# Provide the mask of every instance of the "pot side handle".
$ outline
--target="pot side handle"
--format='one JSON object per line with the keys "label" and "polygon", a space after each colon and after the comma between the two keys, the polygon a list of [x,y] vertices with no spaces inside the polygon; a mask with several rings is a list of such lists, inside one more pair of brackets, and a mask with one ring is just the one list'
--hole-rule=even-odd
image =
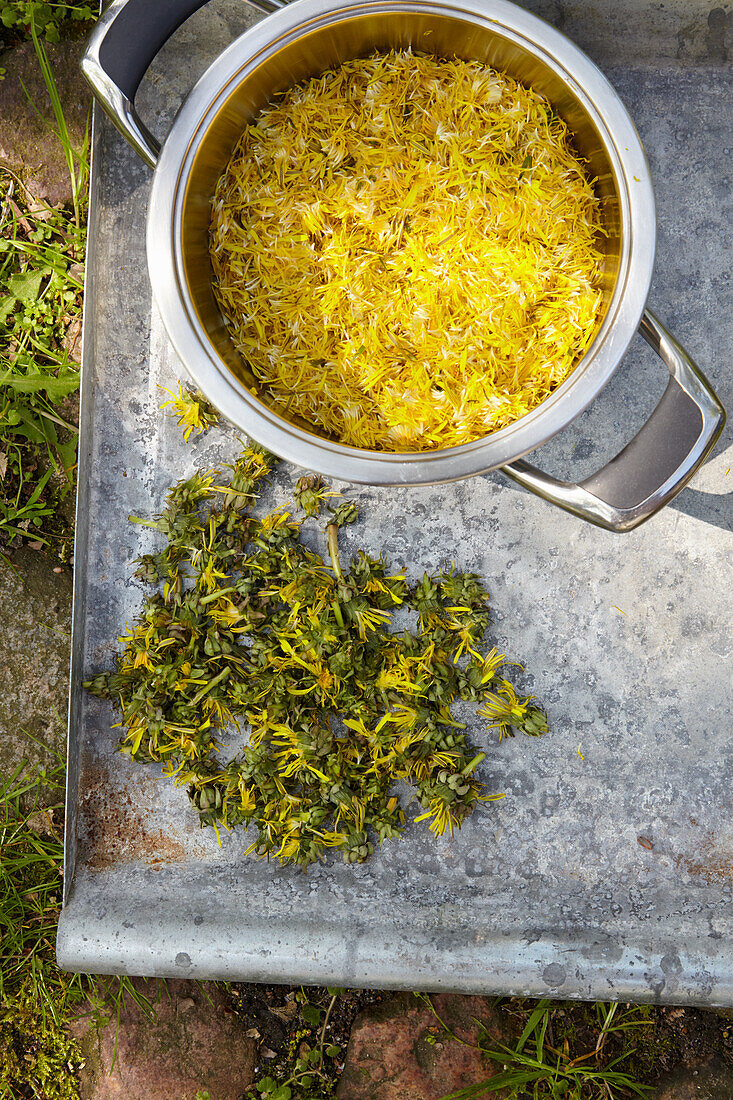
{"label": "pot side handle", "polygon": [[594,524],[614,532],[630,531],[648,519],[680,492],[708,456],[725,424],[725,411],[705,377],[691,358],[650,311],[645,310],[639,330],[669,369],[670,377],[666,390],[654,411],[635,437],[601,470],[579,483],[563,482],[522,460],[500,468],[511,478],[537,495]]}
{"label": "pot side handle", "polygon": [[[117,128],[145,162],[154,168],[160,151],[160,144],[140,118],[134,106],[135,94],[148,67],[164,43],[185,20],[205,4],[206,0],[114,0],[102,15],[89,38],[80,66],[96,97]],[[285,5],[280,0],[247,0],[252,5],[268,15]]]}

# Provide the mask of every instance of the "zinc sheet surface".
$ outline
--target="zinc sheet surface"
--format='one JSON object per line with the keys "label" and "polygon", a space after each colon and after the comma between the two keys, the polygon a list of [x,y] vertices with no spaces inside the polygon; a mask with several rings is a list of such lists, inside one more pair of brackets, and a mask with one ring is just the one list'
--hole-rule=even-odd
{"label": "zinc sheet surface", "polygon": [[[167,485],[195,468],[229,460],[238,450],[237,434],[226,426],[188,447],[158,406],[182,372],[152,303],[143,247],[150,174],[99,114],[94,129],[90,247],[85,320],[68,793],[66,895],[57,944],[61,966],[88,971],[733,1005],[732,623],[733,523],[733,431],[729,425],[710,460],[672,506],[634,533],[614,537],[529,496],[497,473],[447,486],[395,490],[350,488],[364,519],[344,532],[345,551],[359,547],[403,565],[412,578],[448,560],[484,576],[493,599],[493,641],[526,668],[523,681],[547,706],[552,731],[545,739],[501,742],[469,716],[469,734],[488,755],[481,767],[487,787],[508,797],[480,807],[453,840],[434,840],[418,825],[359,867],[334,860],[307,873],[243,856],[247,838],[202,832],[183,791],[117,753],[113,711],[83,691],[80,681],[111,665],[116,638],[135,614],[143,591],[130,577],[133,558],[154,547],[154,535],[126,519],[159,512]],[[624,98],[648,151],[658,202],[658,253],[651,305],[703,367],[727,408],[733,408],[733,375],[730,370],[731,78],[715,27],[701,7],[672,4],[664,12],[627,1],[609,12],[606,5],[564,5],[561,27],[598,62]],[[666,386],[665,369],[639,341],[591,409],[532,459],[555,474],[580,479],[602,464],[639,428]],[[152,67],[139,97],[143,114],[160,134],[198,72],[255,16],[225,0],[207,7],[174,37]],[[268,500],[284,500],[301,471],[282,466]],[[536,10],[557,23],[561,10],[550,4]]]}

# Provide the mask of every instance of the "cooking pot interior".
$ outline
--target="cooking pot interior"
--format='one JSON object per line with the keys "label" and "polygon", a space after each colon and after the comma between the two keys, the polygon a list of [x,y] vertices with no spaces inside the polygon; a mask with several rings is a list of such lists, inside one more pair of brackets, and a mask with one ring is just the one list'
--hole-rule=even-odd
{"label": "cooking pot interior", "polygon": [[[608,154],[593,122],[570,83],[552,67],[552,61],[496,29],[454,16],[418,11],[383,11],[358,15],[333,13],[328,22],[302,26],[274,43],[258,65],[244,62],[241,79],[233,81],[231,93],[195,140],[197,147],[186,186],[179,244],[188,293],[201,323],[220,359],[249,390],[256,386],[252,372],[234,347],[212,292],[213,274],[209,256],[208,240],[212,194],[244,127],[252,121],[276,93],[352,58],[369,56],[373,51],[408,48],[437,56],[479,60],[542,93],[572,131],[576,148],[586,160],[600,198],[605,235],[599,243],[604,253],[602,323],[608,309],[620,267],[622,247],[622,229],[618,187]],[[297,426],[317,435],[312,425],[296,420]],[[582,374],[582,366],[574,370],[570,383]],[[267,401],[260,390],[257,399]]]}

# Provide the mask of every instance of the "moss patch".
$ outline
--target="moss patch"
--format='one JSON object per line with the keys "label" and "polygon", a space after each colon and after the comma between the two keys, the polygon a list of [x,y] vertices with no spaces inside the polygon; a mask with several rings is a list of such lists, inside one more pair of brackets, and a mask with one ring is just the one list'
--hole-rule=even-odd
{"label": "moss patch", "polygon": [[76,1044],[69,1036],[62,1022],[52,1012],[40,1013],[34,982],[30,978],[8,1006],[0,1009],[0,1096],[20,1100],[77,1100],[79,1095],[76,1074],[82,1063],[82,1056]]}

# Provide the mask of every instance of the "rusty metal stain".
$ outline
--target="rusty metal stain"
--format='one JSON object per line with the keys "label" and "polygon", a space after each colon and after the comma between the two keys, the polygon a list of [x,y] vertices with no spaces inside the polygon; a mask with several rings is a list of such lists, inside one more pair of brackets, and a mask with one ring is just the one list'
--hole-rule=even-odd
{"label": "rusty metal stain", "polygon": [[[684,852],[678,853],[672,856],[675,868],[712,885],[720,885],[733,879],[733,854],[720,849],[719,842],[711,831],[707,830],[698,844],[698,852],[692,854]],[[697,824],[696,819],[690,818],[691,822]]]}
{"label": "rusty metal stain", "polygon": [[[141,805],[140,792],[135,790],[135,802],[128,791],[112,795],[113,786],[109,770],[97,760],[86,759],[82,767],[80,789],[84,792],[79,801],[79,813],[77,825],[77,839],[87,866],[98,871],[121,863],[142,862],[152,867],[159,867],[186,862],[193,855],[180,840],[169,835],[160,827],[155,827],[144,813],[134,808]],[[154,781],[146,775],[143,780],[151,788]]]}
{"label": "rusty metal stain", "polygon": [[675,868],[693,876],[703,879],[707,883],[713,885],[719,885],[733,879],[733,867],[730,862],[730,856],[727,860],[723,855],[715,859],[696,858],[681,853],[673,857]]}

